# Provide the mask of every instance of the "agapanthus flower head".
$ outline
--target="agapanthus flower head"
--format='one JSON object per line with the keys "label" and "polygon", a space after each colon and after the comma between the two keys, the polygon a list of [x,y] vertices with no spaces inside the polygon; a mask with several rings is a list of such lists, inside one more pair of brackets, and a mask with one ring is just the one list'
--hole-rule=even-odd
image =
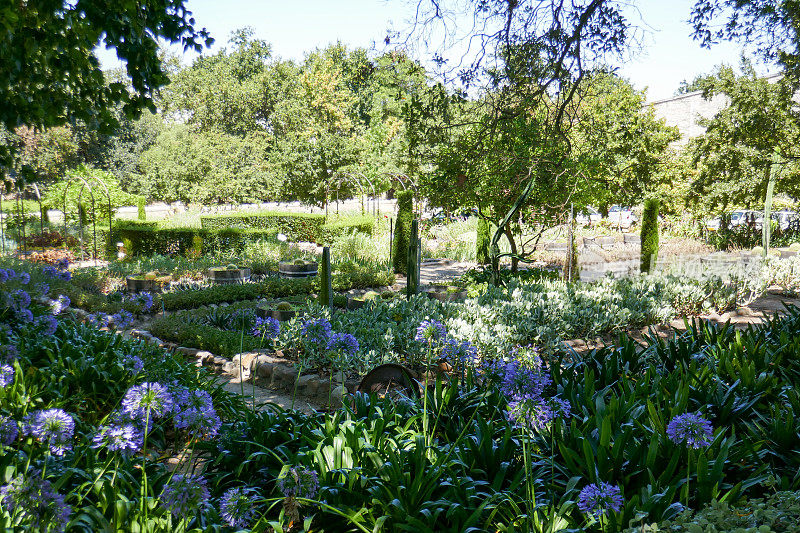
{"label": "agapanthus flower head", "polygon": [[551,378],[543,368],[534,364],[524,364],[517,360],[513,359],[508,361],[496,360],[492,363],[487,363],[484,368],[489,373],[499,378],[501,391],[508,397],[521,396],[527,397],[532,396],[542,396],[544,391],[552,382]]}
{"label": "agapanthus flower head", "polygon": [[64,270],[68,269],[70,263],[68,258],[63,258],[59,259],[56,263],[56,267],[60,270]]}
{"label": "agapanthus flower head", "polygon": [[49,481],[41,479],[41,474],[37,471],[32,469],[27,472],[27,476],[17,476],[0,489],[0,501],[11,515],[20,514],[22,518],[22,524],[26,530],[36,531],[61,532],[65,529],[72,511],[70,506],[66,505],[63,496],[54,491]]}
{"label": "agapanthus flower head", "polygon": [[21,272],[20,274],[19,272],[18,278],[21,284],[26,285],[30,282],[30,278],[31,279],[29,274],[25,272]]}
{"label": "agapanthus flower head", "polygon": [[711,423],[706,418],[699,414],[695,413],[684,413],[673,418],[669,423],[666,430],[668,438],[677,445],[684,445],[696,449],[707,447],[710,445],[713,439],[713,431]]}
{"label": "agapanthus flower head", "polygon": [[13,363],[19,356],[19,351],[17,347],[13,345],[0,345],[0,362]]}
{"label": "agapanthus flower head", "polygon": [[7,270],[5,269],[0,268],[0,283],[5,283],[8,281],[10,277]]}
{"label": "agapanthus flower head", "polygon": [[53,279],[58,278],[59,274],[58,270],[54,267],[49,265],[44,267],[43,267],[42,271],[43,275]]}
{"label": "agapanthus flower head", "polygon": [[74,433],[75,423],[71,415],[61,409],[53,408],[54,409],[41,410],[31,413],[25,418],[24,429],[26,434],[30,434],[40,441],[47,444],[52,454],[60,456],[71,448],[71,441]]}
{"label": "agapanthus flower head", "polygon": [[507,417],[512,424],[534,431],[543,431],[555,418],[568,418],[570,414],[570,402],[555,397],[545,398],[538,396],[515,396],[508,404]]}
{"label": "agapanthus flower head", "polygon": [[122,410],[133,418],[143,421],[151,419],[156,419],[169,415],[173,410],[174,404],[173,399],[167,388],[162,384],[155,382],[147,382],[131,387],[126,393],[122,401]]}
{"label": "agapanthus flower head", "polygon": [[135,355],[129,354],[121,354],[119,357],[120,362],[125,369],[134,375],[139,373],[144,369],[144,364],[141,358]]}
{"label": "agapanthus flower head", "polygon": [[106,448],[113,452],[120,452],[123,454],[131,454],[136,452],[143,446],[143,435],[141,431],[132,424],[126,424],[122,425],[113,425],[103,426],[99,428],[98,433],[94,436],[92,448]]}
{"label": "agapanthus flower head", "polygon": [[347,333],[335,333],[331,335],[326,347],[327,350],[334,351],[343,355],[350,356],[355,356],[359,349],[359,343],[354,335]]}
{"label": "agapanthus flower head", "polygon": [[55,334],[58,326],[58,320],[52,315],[41,315],[34,320],[34,326],[42,335],[49,336]]}
{"label": "agapanthus flower head", "polygon": [[170,511],[174,517],[178,517],[196,515],[201,508],[207,505],[209,497],[209,493],[205,479],[201,476],[197,475],[191,475],[175,474],[172,478],[165,486],[161,495],[160,500],[161,505]]}
{"label": "agapanthus flower head", "polygon": [[256,499],[256,495],[253,489],[239,487],[230,489],[224,493],[220,501],[220,514],[223,520],[231,527],[242,529],[250,528],[252,519],[255,515],[255,510],[254,506]]}
{"label": "agapanthus flower head", "polygon": [[446,329],[442,323],[436,320],[425,319],[421,322],[416,331],[414,340],[431,345],[444,340],[447,334]]}
{"label": "agapanthus flower head", "polygon": [[58,315],[68,308],[71,304],[70,298],[64,295],[59,295],[57,299],[51,304],[51,311],[53,315]]}
{"label": "agapanthus flower head", "polygon": [[304,467],[293,467],[288,469],[284,475],[278,479],[278,489],[287,497],[297,497],[311,499],[316,495],[319,488],[318,477],[316,472]]}
{"label": "agapanthus flower head", "polygon": [[19,309],[15,310],[15,316],[19,322],[24,323],[22,324],[33,322],[34,318],[33,312],[29,309],[25,308],[23,309]]}
{"label": "agapanthus flower head", "polygon": [[97,312],[97,313],[87,316],[86,321],[87,324],[101,328],[107,327],[108,325],[109,318],[107,314],[101,312]]}
{"label": "agapanthus flower head", "polygon": [[210,394],[203,390],[189,390],[184,387],[178,387],[173,394],[176,406],[175,413],[175,428],[180,429],[185,429],[198,436],[212,437],[217,435],[222,423],[214,407]]}
{"label": "agapanthus flower head", "polygon": [[256,317],[255,325],[251,331],[251,335],[257,337],[261,337],[265,339],[272,340],[276,339],[280,333],[280,322],[272,317],[260,318],[262,317]]}
{"label": "agapanthus flower head", "polygon": [[25,290],[21,289],[13,290],[10,295],[12,307],[16,310],[26,309],[30,306],[31,302],[31,298],[29,294]]}
{"label": "agapanthus flower head", "polygon": [[19,430],[18,423],[14,420],[4,415],[0,415],[0,445],[9,446],[16,440],[19,434]]}
{"label": "agapanthus flower head", "polygon": [[64,270],[58,273],[58,278],[63,281],[69,281],[72,279],[72,275],[70,271],[68,270]]}
{"label": "agapanthus flower head", "polygon": [[151,310],[154,304],[153,296],[148,292],[142,292],[137,294],[126,297],[125,300],[134,304],[138,307],[141,312],[145,313]]}
{"label": "agapanthus flower head", "polygon": [[48,284],[44,282],[38,282],[34,287],[35,292],[41,297],[45,297],[49,294],[50,288]]}
{"label": "agapanthus flower head", "polygon": [[585,514],[598,518],[607,514],[611,511],[616,512],[620,512],[623,502],[621,491],[618,487],[605,482],[601,482],[598,484],[591,484],[587,486],[580,492],[578,500],[578,508]]}
{"label": "agapanthus flower head", "polygon": [[441,354],[443,358],[452,363],[458,362],[470,365],[475,363],[477,359],[477,349],[468,341],[458,341],[454,339],[448,339],[443,345]]}
{"label": "agapanthus flower head", "polygon": [[15,375],[15,370],[13,366],[6,364],[2,364],[4,365],[0,365],[0,388],[5,388],[13,383]]}
{"label": "agapanthus flower head", "polygon": [[113,323],[114,328],[118,330],[122,330],[128,327],[132,323],[134,319],[133,315],[129,312],[125,310],[121,310],[114,314],[109,317],[109,324]]}
{"label": "agapanthus flower head", "polygon": [[324,318],[319,318],[317,319],[308,319],[304,321],[301,328],[301,332],[304,337],[306,343],[325,348],[331,336],[332,327],[329,321]]}

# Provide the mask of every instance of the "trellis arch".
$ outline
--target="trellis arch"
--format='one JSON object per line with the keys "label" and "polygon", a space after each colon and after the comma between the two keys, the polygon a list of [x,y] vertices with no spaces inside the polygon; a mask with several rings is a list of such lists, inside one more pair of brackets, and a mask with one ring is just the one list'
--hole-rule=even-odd
{"label": "trellis arch", "polygon": [[76,175],[72,175],[68,177],[68,182],[64,190],[62,201],[63,209],[65,239],[64,246],[66,250],[66,236],[68,233],[68,209],[67,202],[68,194],[73,184],[79,183],[81,186],[76,202],[77,216],[79,227],[81,260],[85,259],[83,247],[84,239],[84,224],[80,212],[82,203],[81,202],[84,191],[88,190],[91,202],[93,242],[93,259],[97,262],[97,229],[96,204],[94,190],[91,183],[94,182],[102,187],[101,192],[105,195],[108,205],[108,243],[113,243],[113,215],[111,197],[110,192],[106,184],[99,178],[95,176],[90,176],[86,178]]}

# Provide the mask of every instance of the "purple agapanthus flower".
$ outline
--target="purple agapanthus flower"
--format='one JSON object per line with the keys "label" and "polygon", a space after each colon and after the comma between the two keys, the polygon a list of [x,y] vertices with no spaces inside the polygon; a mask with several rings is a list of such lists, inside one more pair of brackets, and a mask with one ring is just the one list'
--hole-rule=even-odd
{"label": "purple agapanthus flower", "polygon": [[0,268],[0,283],[6,283],[9,279],[10,277],[8,271],[5,269]]}
{"label": "purple agapanthus flower", "polygon": [[19,430],[18,423],[14,420],[6,416],[0,415],[0,445],[9,446],[16,440],[19,434]]}
{"label": "purple agapanthus flower", "polygon": [[175,428],[180,429],[185,429],[198,436],[212,437],[217,435],[221,426],[221,420],[213,406],[213,402],[209,393],[203,390],[195,390],[191,391],[183,387],[179,387],[173,394],[176,406],[175,413]]}
{"label": "purple agapanthus flower", "polygon": [[319,488],[318,477],[316,472],[303,467],[291,467],[283,476],[278,479],[278,486],[280,491],[287,497],[297,497],[311,499],[315,496]]}
{"label": "purple agapanthus flower", "polygon": [[74,419],[67,413],[61,409],[54,408],[45,410],[36,411],[30,414],[25,418],[24,427],[25,433],[33,436],[40,441],[47,444],[52,454],[62,456],[65,452],[71,448],[71,441],[74,433],[75,425]]}
{"label": "purple agapanthus flower", "polygon": [[72,279],[72,275],[70,271],[68,270],[64,270],[58,273],[58,278],[63,281],[69,281]]}
{"label": "purple agapanthus flower", "polygon": [[324,318],[319,318],[317,319],[309,319],[302,323],[301,332],[307,343],[321,347],[326,347],[331,336],[332,328],[330,322]]}
{"label": "purple agapanthus flower", "polygon": [[25,530],[34,531],[63,532],[69,520],[72,510],[70,506],[66,505],[63,496],[54,491],[50,482],[42,479],[40,472],[32,469],[28,471],[28,476],[17,476],[0,489],[0,501],[11,515],[18,514],[22,516],[22,525]]}
{"label": "purple agapanthus flower", "polygon": [[58,315],[68,308],[71,304],[70,298],[64,295],[59,295],[57,299],[51,303],[51,311],[53,315]]}
{"label": "purple agapanthus flower", "polygon": [[467,364],[474,364],[477,359],[477,349],[468,341],[463,341],[459,342],[454,339],[448,339],[444,344],[442,348],[442,357],[451,362],[459,362]]}
{"label": "purple agapanthus flower", "polygon": [[49,336],[55,334],[58,326],[58,320],[52,315],[42,315],[37,317],[34,323],[34,327],[38,329],[42,335]]}
{"label": "purple agapanthus flower", "polygon": [[11,305],[15,310],[19,310],[26,309],[30,306],[31,302],[31,298],[29,294],[25,290],[21,289],[16,290],[11,292],[10,296],[11,300]]}
{"label": "purple agapanthus flower", "polygon": [[18,276],[18,279],[21,284],[26,285],[30,282],[30,278],[31,279],[29,274],[25,272],[21,272]]}
{"label": "purple agapanthus flower", "polygon": [[591,484],[587,486],[580,492],[578,500],[578,508],[585,514],[598,518],[605,515],[610,511],[616,512],[620,512],[623,502],[621,491],[618,487],[602,481],[600,484]]}
{"label": "purple agapanthus flower", "polygon": [[253,337],[259,337],[270,340],[276,339],[280,333],[280,322],[272,317],[260,318],[262,317],[256,317],[254,326],[250,333]]}
{"label": "purple agapanthus flower", "polygon": [[0,388],[5,388],[13,383],[15,375],[15,370],[13,366],[6,364],[0,365]]}
{"label": "purple agapanthus flower", "polygon": [[132,424],[126,424],[122,425],[101,426],[93,439],[93,448],[106,448],[111,451],[129,454],[137,452],[143,446],[143,435],[141,431]]}
{"label": "purple agapanthus flower", "polygon": [[114,314],[109,317],[109,324],[113,324],[114,328],[118,330],[122,330],[128,327],[132,323],[134,319],[133,315],[129,312],[125,310],[120,310],[119,312]]}
{"label": "purple agapanthus flower", "polygon": [[19,351],[17,347],[13,345],[0,345],[0,362],[13,363],[19,356]]}
{"label": "purple agapanthus flower", "polygon": [[97,313],[87,316],[86,321],[87,324],[101,328],[108,327],[109,316],[101,312],[97,312]]}
{"label": "purple agapanthus flower", "polygon": [[135,355],[129,354],[121,354],[119,357],[120,362],[125,369],[134,375],[139,373],[144,369],[144,364],[141,358]]}
{"label": "purple agapanthus flower", "polygon": [[140,293],[124,298],[126,299],[124,300],[130,302],[139,307],[140,312],[145,313],[151,310],[154,304],[153,296],[148,292],[142,292]]}
{"label": "purple agapanthus flower", "polygon": [[414,339],[416,341],[432,345],[444,340],[447,334],[446,329],[442,323],[436,320],[430,320],[426,319],[421,322],[416,331]]}
{"label": "purple agapanthus flower", "polygon": [[711,423],[701,415],[694,413],[684,413],[673,418],[669,423],[666,430],[668,438],[678,445],[684,445],[696,449],[707,447],[710,445],[713,439],[713,431]]}
{"label": "purple agapanthus flower", "polygon": [[236,488],[230,489],[224,493],[220,501],[220,514],[224,521],[231,527],[239,529],[245,529],[250,527],[252,519],[255,515],[255,510],[254,506],[256,498],[254,489],[241,488]]}
{"label": "purple agapanthus flower", "polygon": [[54,279],[58,277],[58,271],[55,267],[47,265],[42,270],[43,274],[48,277]]}
{"label": "purple agapanthus flower", "polygon": [[173,411],[174,405],[173,399],[167,388],[162,384],[154,382],[147,382],[132,387],[127,391],[122,401],[122,410],[133,418],[142,421],[159,418],[169,415]]}
{"label": "purple agapanthus flower", "polygon": [[34,317],[33,312],[29,309],[15,309],[15,315],[19,322],[24,323],[29,323],[33,321]]}
{"label": "purple agapanthus flower", "polygon": [[40,296],[45,297],[49,294],[50,288],[48,284],[43,282],[38,282],[34,287],[35,292]]}
{"label": "purple agapanthus flower", "polygon": [[56,267],[60,270],[64,270],[68,269],[70,263],[68,259],[66,258],[61,258],[63,259],[59,259],[56,263]]}
{"label": "purple agapanthus flower", "polygon": [[335,333],[331,335],[326,347],[329,351],[334,351],[343,355],[352,357],[355,356],[359,349],[359,343],[354,335],[347,333]]}
{"label": "purple agapanthus flower", "polygon": [[174,517],[191,516],[197,514],[198,510],[207,505],[209,497],[209,493],[205,479],[201,476],[197,475],[191,475],[175,474],[163,489],[160,500],[161,505],[170,511]]}

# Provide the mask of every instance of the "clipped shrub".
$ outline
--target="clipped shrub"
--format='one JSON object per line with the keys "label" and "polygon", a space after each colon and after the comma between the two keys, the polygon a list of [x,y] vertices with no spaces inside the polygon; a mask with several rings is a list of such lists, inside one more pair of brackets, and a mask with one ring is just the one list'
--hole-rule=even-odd
{"label": "clipped shrub", "polygon": [[476,259],[479,264],[490,264],[491,225],[485,218],[479,218],[477,226],[476,253]]}
{"label": "clipped shrub", "polygon": [[208,230],[238,229],[243,230],[273,230],[277,233],[283,233],[290,241],[302,241],[317,242],[321,237],[322,229],[326,221],[325,215],[319,214],[276,212],[264,211],[244,214],[226,214],[201,216],[201,228]]}
{"label": "clipped shrub", "polygon": [[659,230],[658,223],[659,203],[658,199],[650,198],[645,201],[642,218],[641,233],[641,246],[640,269],[642,273],[650,273],[654,268],[656,263],[659,246]]}
{"label": "clipped shrub", "polygon": [[137,219],[140,221],[146,221],[146,211],[145,206],[146,202],[144,197],[139,197],[137,204]]}
{"label": "clipped shrub", "polygon": [[395,273],[407,274],[407,259],[408,249],[411,237],[411,223],[413,219],[413,191],[403,191],[397,194],[397,200],[398,212],[395,225],[392,245],[393,265]]}

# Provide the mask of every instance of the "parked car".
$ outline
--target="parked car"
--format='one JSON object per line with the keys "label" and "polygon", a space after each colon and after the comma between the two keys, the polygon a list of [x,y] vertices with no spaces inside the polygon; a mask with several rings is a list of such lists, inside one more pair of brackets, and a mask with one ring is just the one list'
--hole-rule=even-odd
{"label": "parked car", "polygon": [[599,222],[602,218],[601,213],[594,208],[589,206],[587,206],[575,215],[575,220],[577,225],[582,226],[591,226]]}
{"label": "parked car", "polygon": [[[760,229],[763,221],[763,212],[751,210],[735,210],[730,213],[730,218],[729,229],[752,222],[756,229]],[[716,217],[706,221],[706,228],[711,231],[717,231],[720,229],[721,221],[720,217]]]}
{"label": "parked car", "polygon": [[609,213],[607,219],[612,227],[618,227],[624,229],[629,229],[637,224],[639,219],[632,211],[630,207],[613,206],[609,209]]}
{"label": "parked car", "polygon": [[790,228],[790,226],[797,226],[800,222],[800,214],[794,211],[786,209],[785,209],[771,213],[771,218],[777,222],[780,229],[784,231]]}

